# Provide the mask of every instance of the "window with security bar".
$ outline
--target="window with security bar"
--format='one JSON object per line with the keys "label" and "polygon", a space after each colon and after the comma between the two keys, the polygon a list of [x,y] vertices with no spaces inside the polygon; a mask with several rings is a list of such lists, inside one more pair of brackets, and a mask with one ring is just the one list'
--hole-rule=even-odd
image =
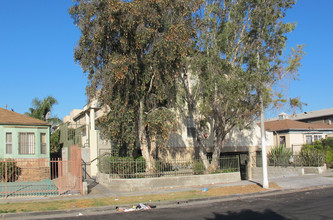
{"label": "window with security bar", "polygon": [[36,154],[35,153],[35,134],[33,133],[25,133],[21,132],[20,134],[19,132],[19,154],[30,155]]}

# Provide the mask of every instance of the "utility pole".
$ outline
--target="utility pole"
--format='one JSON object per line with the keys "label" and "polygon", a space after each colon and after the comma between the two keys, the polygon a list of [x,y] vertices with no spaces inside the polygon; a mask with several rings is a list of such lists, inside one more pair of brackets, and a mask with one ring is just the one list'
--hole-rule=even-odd
{"label": "utility pole", "polygon": [[268,189],[269,187],[268,177],[267,170],[267,163],[266,144],[265,132],[264,121],[264,113],[263,100],[262,93],[260,93],[260,119],[261,135],[261,139],[262,157],[262,163],[263,181],[263,188]]}

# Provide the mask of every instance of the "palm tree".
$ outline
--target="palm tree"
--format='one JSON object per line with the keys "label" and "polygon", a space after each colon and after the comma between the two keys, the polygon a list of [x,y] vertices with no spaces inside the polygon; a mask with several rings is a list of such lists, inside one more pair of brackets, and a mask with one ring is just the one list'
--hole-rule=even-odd
{"label": "palm tree", "polygon": [[39,98],[34,98],[32,102],[32,107],[30,108],[29,109],[30,112],[26,112],[25,115],[42,120],[47,121],[51,124],[54,125],[60,124],[62,122],[59,118],[55,117],[51,117],[51,110],[53,106],[54,105],[58,103],[56,99],[54,97],[50,96],[47,97],[42,100],[37,99]]}
{"label": "palm tree", "polygon": [[52,153],[56,153],[60,152],[61,147],[60,144],[60,135],[59,130],[55,130],[54,126],[59,124],[63,122],[57,117],[51,117],[51,112],[53,105],[58,104],[57,100],[53,97],[51,96],[47,96],[49,97],[42,99],[44,100],[39,100],[38,98],[34,98],[32,102],[32,106],[33,107],[29,108],[29,112],[24,113],[25,115],[38,119],[49,122],[52,126],[51,128],[50,145],[50,152]]}

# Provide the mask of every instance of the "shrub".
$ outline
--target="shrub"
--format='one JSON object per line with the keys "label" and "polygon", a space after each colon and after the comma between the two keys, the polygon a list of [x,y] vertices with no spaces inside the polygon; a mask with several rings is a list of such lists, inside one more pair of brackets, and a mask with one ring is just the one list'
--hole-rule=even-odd
{"label": "shrub", "polygon": [[193,171],[194,175],[197,175],[204,174],[205,168],[205,167],[202,161],[196,160],[193,165]]}
{"label": "shrub", "polygon": [[139,173],[145,172],[146,168],[146,163],[145,159],[141,156],[142,157],[139,157],[135,159],[136,163],[136,172]]}
{"label": "shrub", "polygon": [[121,178],[122,177],[124,178],[128,178],[132,177],[135,173],[140,173],[145,172],[146,167],[146,163],[144,158],[143,157],[139,157],[135,159],[134,157],[105,157],[100,159],[99,164],[99,170],[101,173],[112,174],[119,174]]}
{"label": "shrub", "polygon": [[0,165],[0,178],[1,182],[4,182],[6,179],[6,163],[7,165],[7,182],[15,182],[18,178],[20,174],[20,168],[16,166],[16,162],[13,160],[7,160],[7,162],[6,162],[3,160],[1,160]]}
{"label": "shrub", "polygon": [[323,140],[322,141],[323,149],[325,153],[325,161],[328,167],[332,168],[333,166],[333,138],[328,138]]}
{"label": "shrub", "polygon": [[302,146],[301,154],[304,160],[307,159],[306,164],[318,164],[318,161],[320,161],[319,165],[322,163],[323,157],[328,167],[332,168],[333,166],[333,138],[328,138],[320,141],[317,141],[311,144],[307,144]]}
{"label": "shrub", "polygon": [[110,157],[110,172],[113,174],[125,175],[123,176],[126,177],[128,175],[134,174],[135,172],[135,161],[133,157]]}
{"label": "shrub", "polygon": [[292,156],[292,151],[288,148],[285,147],[285,145],[281,145],[271,149],[270,153],[268,155],[269,164],[271,165],[278,166],[288,166],[290,163],[290,159]]}
{"label": "shrub", "polygon": [[107,174],[110,174],[111,172],[111,167],[110,169],[111,164],[110,161],[110,157],[104,157],[100,159],[99,160],[98,162],[99,172]]}
{"label": "shrub", "polygon": [[305,166],[323,166],[325,162],[325,157],[323,151],[311,144],[305,144],[307,145],[303,145],[299,155],[299,159],[302,165]]}

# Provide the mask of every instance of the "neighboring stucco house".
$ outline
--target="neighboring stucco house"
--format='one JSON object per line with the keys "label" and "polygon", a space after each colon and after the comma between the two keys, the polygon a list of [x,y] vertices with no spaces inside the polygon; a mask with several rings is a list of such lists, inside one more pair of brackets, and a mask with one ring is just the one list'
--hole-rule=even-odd
{"label": "neighboring stucco house", "polygon": [[0,108],[0,158],[23,158],[36,159],[41,158],[50,159],[50,127],[51,125],[47,122],[40,120],[24,115],[8,110]]}
{"label": "neighboring stucco house", "polygon": [[287,119],[280,118],[282,120],[266,121],[265,124],[265,129],[269,131],[273,132],[273,145],[276,146],[284,145],[289,148],[294,152],[299,152],[302,146],[307,143],[311,143],[315,141],[320,140],[328,136],[333,134],[333,126],[322,123],[308,123]]}
{"label": "neighboring stucco house", "polygon": [[103,137],[98,127],[97,122],[98,118],[105,114],[106,109],[100,107],[97,101],[93,101],[82,108],[84,109],[73,109],[70,114],[64,117],[63,122],[64,122],[63,126],[60,126],[60,141],[63,146],[62,157],[64,159],[69,156],[69,149],[72,145],[77,144],[81,147],[82,157],[86,171],[90,176],[96,176],[98,170],[97,165],[97,157],[105,152],[111,153],[111,141],[103,139]]}

